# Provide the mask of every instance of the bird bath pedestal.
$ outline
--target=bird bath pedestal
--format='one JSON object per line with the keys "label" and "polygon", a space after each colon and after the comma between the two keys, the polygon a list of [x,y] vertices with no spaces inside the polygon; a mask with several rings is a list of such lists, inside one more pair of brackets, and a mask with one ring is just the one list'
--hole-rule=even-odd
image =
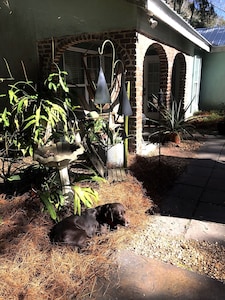
{"label": "bird bath pedestal", "polygon": [[65,198],[65,204],[69,203],[73,199],[74,193],[71,187],[70,182],[68,171],[68,167],[70,163],[76,161],[79,155],[84,154],[84,149],[82,145],[77,145],[75,151],[71,148],[75,146],[65,142],[59,142],[49,146],[45,146],[37,149],[34,153],[34,159],[45,166],[52,167],[56,168],[59,172],[60,179],[62,188],[62,192]]}

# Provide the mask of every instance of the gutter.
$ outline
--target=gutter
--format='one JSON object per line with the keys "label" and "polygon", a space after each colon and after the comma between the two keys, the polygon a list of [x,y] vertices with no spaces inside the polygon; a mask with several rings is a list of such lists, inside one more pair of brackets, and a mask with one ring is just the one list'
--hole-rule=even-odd
{"label": "gutter", "polygon": [[166,24],[192,42],[196,45],[208,52],[210,52],[212,46],[210,42],[203,37],[186,21],[178,14],[174,11],[164,2],[160,0],[148,0],[147,3],[146,8],[148,11],[149,16],[153,16],[159,20],[160,20]]}
{"label": "gutter", "polygon": [[220,52],[225,52],[225,45],[223,46],[214,46],[213,44],[211,51],[211,53]]}

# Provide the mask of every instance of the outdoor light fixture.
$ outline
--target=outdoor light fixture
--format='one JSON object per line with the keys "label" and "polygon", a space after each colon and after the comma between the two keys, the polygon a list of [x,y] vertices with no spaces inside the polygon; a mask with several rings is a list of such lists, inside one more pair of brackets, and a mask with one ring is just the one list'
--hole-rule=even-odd
{"label": "outdoor light fixture", "polygon": [[150,25],[150,26],[153,30],[158,24],[158,22],[152,17],[150,17],[148,21]]}

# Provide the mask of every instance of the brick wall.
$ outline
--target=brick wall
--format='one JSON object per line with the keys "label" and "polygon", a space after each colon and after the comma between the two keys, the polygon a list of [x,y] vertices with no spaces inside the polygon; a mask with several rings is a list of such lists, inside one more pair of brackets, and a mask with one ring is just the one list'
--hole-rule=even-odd
{"label": "brick wall", "polygon": [[[134,136],[136,129],[136,119],[135,115],[136,107],[136,84],[135,86],[136,78],[136,50],[135,46],[136,38],[136,32],[131,30],[131,31],[110,32],[106,32],[97,34],[84,34],[73,36],[68,36],[54,39],[54,42],[50,39],[43,40],[38,42],[38,48],[40,67],[40,74],[42,74],[42,78],[39,79],[42,81],[54,70],[54,65],[52,62],[52,58],[54,55],[54,62],[58,63],[62,55],[67,48],[83,42],[89,42],[97,41],[100,43],[109,38],[114,44],[117,56],[123,61],[126,71],[126,80],[130,82],[131,89],[130,90],[130,97],[131,105],[133,109],[133,116],[130,117],[129,124],[129,134]],[[136,141],[131,139],[130,141],[130,149],[135,151],[135,147]]]}
{"label": "brick wall", "polygon": [[167,105],[169,105],[171,98],[172,72],[176,54],[181,61],[182,61],[181,65],[182,71],[182,76],[180,88],[180,94],[183,100],[185,89],[185,74],[186,70],[185,57],[180,51],[174,48],[156,41],[149,36],[147,36],[141,33],[137,33],[136,50],[137,56],[136,61],[137,65],[136,67],[137,71],[136,86],[136,124],[135,132],[136,140],[136,146],[135,148],[137,153],[141,153],[142,147],[142,138],[141,140],[142,132],[142,124],[143,98],[143,67],[144,59],[147,51],[151,46],[157,53],[159,58],[160,68],[160,87],[164,94],[164,100]]}
{"label": "brick wall", "polygon": [[[105,39],[110,39],[113,43],[115,47],[117,56],[122,60],[127,71],[126,78],[131,84],[130,98],[133,114],[129,119],[129,134],[135,137],[129,140],[129,149],[139,154],[141,153],[142,147],[142,122],[143,100],[143,66],[147,49],[151,46],[155,49],[159,57],[160,65],[160,87],[166,95],[166,101],[168,104],[170,100],[171,82],[173,65],[175,57],[179,54],[179,51],[173,48],[158,42],[134,30],[129,31],[109,32],[90,34],[81,34],[74,36],[69,36],[57,38],[54,39],[54,47],[51,39],[42,40],[38,42],[38,50],[41,73],[45,79],[49,73],[53,71],[54,66],[52,62],[52,58],[54,55],[54,61],[58,63],[62,55],[67,48],[83,42],[96,41],[102,43]],[[184,96],[185,79],[181,88],[181,92]],[[177,59],[182,59],[180,54]],[[185,67],[185,59],[183,64]]]}

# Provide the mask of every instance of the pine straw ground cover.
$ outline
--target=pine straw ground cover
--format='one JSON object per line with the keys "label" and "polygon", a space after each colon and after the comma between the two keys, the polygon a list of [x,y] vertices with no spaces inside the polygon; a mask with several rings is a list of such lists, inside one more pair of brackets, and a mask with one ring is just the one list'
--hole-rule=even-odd
{"label": "pine straw ground cover", "polygon": [[[108,202],[112,202],[116,200],[123,203],[128,210],[127,214],[131,224],[130,228],[121,228],[116,232],[108,233],[92,239],[89,247],[80,253],[75,250],[65,246],[50,245],[48,234],[49,230],[52,226],[52,222],[47,214],[42,211],[43,207],[38,198],[31,197],[30,193],[26,193],[21,196],[13,197],[10,201],[5,198],[5,194],[0,194],[0,214],[1,218],[0,229],[0,299],[77,299],[81,299],[86,295],[90,294],[94,290],[95,284],[97,278],[107,278],[110,271],[114,264],[111,257],[118,245],[124,241],[129,235],[133,228],[137,227],[143,218],[147,218],[145,211],[149,208],[151,201],[146,197],[141,184],[133,176],[129,176],[125,182],[111,185],[106,183],[101,185],[98,189],[100,198],[99,205]],[[141,215],[141,219],[136,217]]]}
{"label": "pine straw ground cover", "polygon": [[[110,271],[117,267],[112,258],[115,251],[129,243],[138,231],[145,228],[151,217],[145,212],[154,207],[162,198],[165,191],[171,186],[178,175],[182,173],[188,162],[189,157],[193,156],[194,151],[199,147],[199,143],[186,143],[177,147],[169,145],[163,149],[159,167],[159,156],[146,158],[131,156],[129,163],[131,173],[127,175],[126,181],[112,184],[104,183],[97,187],[100,199],[99,204],[118,201],[124,204],[127,210],[127,217],[130,223],[129,227],[95,237],[91,240],[88,248],[79,253],[74,249],[64,246],[51,245],[47,234],[53,223],[44,211],[39,199],[27,192],[20,196],[12,196],[9,202],[5,194],[0,194],[0,282],[0,299],[26,299],[30,300],[37,299],[83,299],[87,296],[91,296],[95,288],[97,278],[109,278]],[[174,156],[169,156],[172,152]]]}

